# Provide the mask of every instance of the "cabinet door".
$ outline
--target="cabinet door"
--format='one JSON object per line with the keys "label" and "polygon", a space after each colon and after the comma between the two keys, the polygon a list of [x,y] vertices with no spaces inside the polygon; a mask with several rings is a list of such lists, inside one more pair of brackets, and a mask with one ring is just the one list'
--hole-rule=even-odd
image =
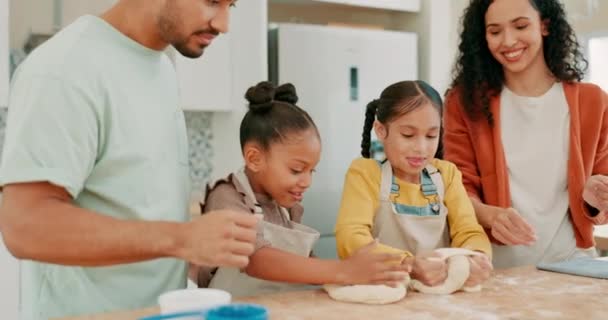
{"label": "cabinet door", "polygon": [[314,0],[316,1],[334,3],[338,3],[356,6],[360,6],[374,8],[393,10],[404,11],[416,12],[420,11],[420,0]]}
{"label": "cabinet door", "polygon": [[[206,50],[202,57],[197,59],[189,59],[175,53],[175,64],[178,75],[182,108],[189,110],[216,111],[231,111],[237,103],[242,103],[246,88],[256,81],[266,80],[266,75],[256,71],[256,68],[242,67],[243,64],[266,65],[266,42],[252,43],[251,39],[266,39],[265,35],[267,22],[267,0],[249,0],[238,2],[236,8],[232,9],[229,32],[216,38]],[[254,77],[254,81],[244,86],[240,84],[240,79]],[[235,101],[235,95],[241,98]]]}
{"label": "cabinet door", "polygon": [[588,56],[590,74],[589,72],[589,81],[598,85],[605,91],[608,91],[608,65],[606,62],[606,58],[608,55],[608,36],[601,37],[592,37],[589,39],[587,52]]}
{"label": "cabinet door", "polygon": [[[74,21],[79,17],[85,14],[99,15],[107,10],[113,6],[119,0],[62,0],[58,3],[61,3],[61,12],[62,16],[60,17],[61,21],[61,25],[64,27],[68,25]],[[53,13],[49,12],[48,16],[53,19]]]}
{"label": "cabinet door", "polygon": [[192,59],[183,56],[175,52],[175,65],[178,76],[178,80],[180,92],[180,101],[182,109],[191,110],[224,111],[231,109],[232,76],[231,59],[231,38],[235,37],[231,31],[216,38],[210,46],[206,48],[204,54],[200,58]]}
{"label": "cabinet door", "polygon": [[420,11],[420,0],[350,0],[354,5],[365,6],[395,10],[416,12]]}
{"label": "cabinet door", "polygon": [[8,0],[0,0],[0,108],[8,106],[9,73],[9,40],[8,42],[9,31],[8,10],[9,12]]}

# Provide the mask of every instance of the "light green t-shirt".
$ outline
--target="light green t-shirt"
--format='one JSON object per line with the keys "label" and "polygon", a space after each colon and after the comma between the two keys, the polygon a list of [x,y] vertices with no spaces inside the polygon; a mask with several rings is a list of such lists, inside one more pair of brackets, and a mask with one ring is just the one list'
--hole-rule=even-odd
{"label": "light green t-shirt", "polygon": [[[39,181],[47,181],[65,188],[73,196],[75,204],[102,214],[122,219],[165,221],[184,221],[188,218],[189,172],[187,137],[183,113],[179,108],[176,74],[170,60],[164,53],[146,48],[122,34],[97,16],[83,16],[34,51],[18,69],[12,83],[5,144],[0,172],[0,184]],[[136,308],[155,305],[158,295],[168,290],[186,287],[186,263],[166,258],[147,262],[96,268],[60,266],[27,261],[22,264],[22,319],[41,319]]]}

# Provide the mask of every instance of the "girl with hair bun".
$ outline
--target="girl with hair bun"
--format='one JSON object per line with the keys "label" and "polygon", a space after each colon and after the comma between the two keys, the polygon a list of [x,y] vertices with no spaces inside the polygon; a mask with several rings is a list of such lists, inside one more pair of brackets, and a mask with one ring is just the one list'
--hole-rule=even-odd
{"label": "girl with hair bun", "polygon": [[375,283],[395,285],[407,277],[408,266],[390,262],[400,258],[394,255],[373,253],[374,241],[347,260],[323,260],[311,256],[312,249],[319,237],[318,231],[301,224],[303,212],[300,202],[311,183],[314,170],[320,158],[321,144],[318,130],[308,113],[296,105],[298,98],[294,86],[288,83],[275,88],[270,82],[262,82],[247,91],[246,98],[249,102],[249,111],[245,114],[240,127],[240,142],[245,164],[244,168],[209,186],[202,206],[203,212],[225,209],[230,209],[247,214],[260,214],[262,220],[259,225],[255,251],[250,257],[249,265],[243,270],[222,267],[215,270],[201,267],[191,269],[191,276],[199,285],[226,290],[235,296],[247,296],[295,289],[303,285],[318,284],[362,284]]}

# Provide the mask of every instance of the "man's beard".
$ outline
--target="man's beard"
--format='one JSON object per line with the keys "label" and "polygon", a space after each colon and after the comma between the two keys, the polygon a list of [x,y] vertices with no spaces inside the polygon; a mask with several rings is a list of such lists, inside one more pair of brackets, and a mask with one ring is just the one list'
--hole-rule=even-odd
{"label": "man's beard", "polygon": [[200,47],[200,51],[196,50],[196,51],[193,50],[188,47],[188,41],[186,40],[187,41],[182,41],[176,42],[171,44],[180,54],[188,58],[198,58],[203,55],[205,47],[207,46],[204,46]]}

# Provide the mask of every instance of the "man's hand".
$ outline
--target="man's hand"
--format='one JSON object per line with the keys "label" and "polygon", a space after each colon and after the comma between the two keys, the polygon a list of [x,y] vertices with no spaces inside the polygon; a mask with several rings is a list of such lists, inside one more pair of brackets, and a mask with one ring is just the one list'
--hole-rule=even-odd
{"label": "man's hand", "polygon": [[209,212],[187,223],[183,233],[183,240],[178,251],[178,257],[197,265],[214,266],[228,266],[242,268],[248,265],[250,255],[254,252],[254,246],[256,238],[256,228],[259,219],[254,216],[229,210],[219,210]]}

